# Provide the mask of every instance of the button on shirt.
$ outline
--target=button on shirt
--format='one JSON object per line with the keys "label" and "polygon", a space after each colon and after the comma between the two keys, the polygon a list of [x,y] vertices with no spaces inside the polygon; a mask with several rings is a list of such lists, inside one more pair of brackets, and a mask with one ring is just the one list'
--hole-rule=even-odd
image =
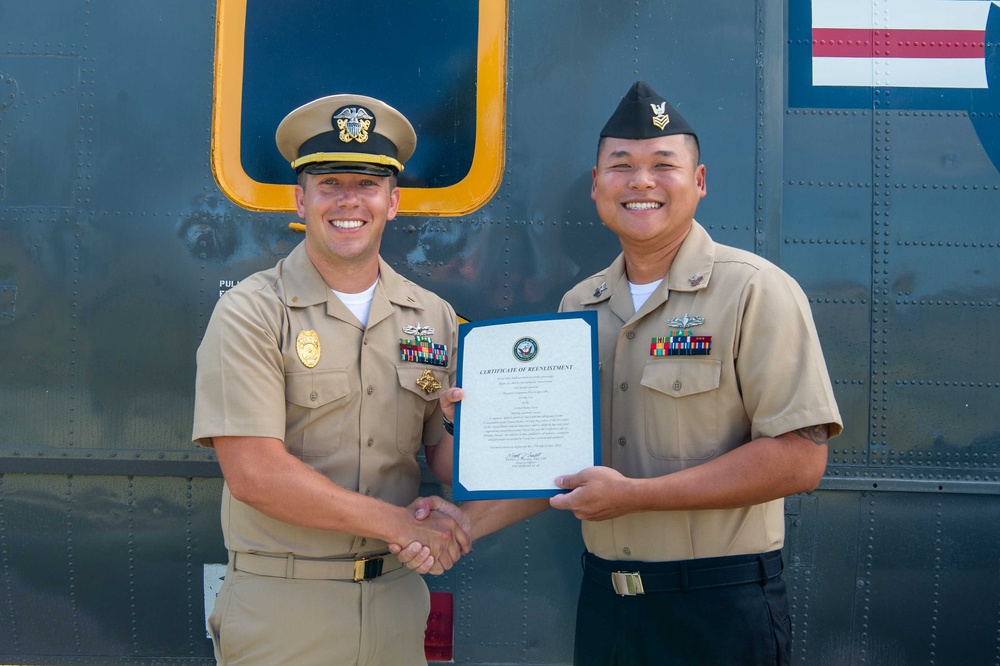
{"label": "button on shirt", "polygon": [[[632,301],[622,255],[606,270],[576,285],[563,299],[559,311],[597,310],[601,371],[602,462],[631,478],[657,477],[703,463],[761,436],[776,436],[805,427],[831,423],[831,437],[841,432],[841,421],[807,299],[795,281],[773,264],[751,253],[715,243],[696,221],[678,253],[666,278],[636,313]],[[765,552],[782,547],[784,535],[783,500],[730,510],[640,512],[604,521],[583,521],[583,536],[589,551],[602,558],[662,561]],[[651,356],[651,339],[671,335],[669,320],[687,316],[704,318],[704,324],[690,328],[691,335],[711,336],[711,354],[696,356]],[[603,282],[607,289],[594,294]]]}
{"label": "button on shirt", "polygon": [[[215,436],[258,436],[282,440],[288,452],[341,486],[403,507],[417,497],[421,472],[416,457],[422,442],[436,445],[443,433],[438,395],[453,384],[457,323],[453,308],[437,296],[402,278],[380,259],[380,276],[365,328],[321,279],[301,244],[273,268],[250,276],[220,298],[199,350],[193,440],[208,447]],[[229,550],[286,553],[307,557],[341,557],[386,550],[383,541],[300,527],[270,518],[232,497],[224,484],[222,518],[225,541]],[[434,328],[433,342],[448,346],[448,367],[400,360],[400,339],[413,338],[401,329],[417,323]],[[311,369],[296,354],[296,337],[303,330],[315,330],[320,344],[320,361]],[[427,369],[443,388],[428,394],[416,383]]]}

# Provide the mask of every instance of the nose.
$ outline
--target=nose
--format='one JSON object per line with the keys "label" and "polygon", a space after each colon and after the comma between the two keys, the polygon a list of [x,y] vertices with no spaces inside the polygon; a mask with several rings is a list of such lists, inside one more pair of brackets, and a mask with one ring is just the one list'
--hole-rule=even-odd
{"label": "nose", "polygon": [[359,195],[356,189],[353,185],[346,185],[340,189],[337,201],[338,205],[342,207],[355,206],[357,205],[360,199]]}
{"label": "nose", "polygon": [[645,168],[638,168],[633,173],[629,186],[633,189],[651,189],[655,184],[651,172]]}

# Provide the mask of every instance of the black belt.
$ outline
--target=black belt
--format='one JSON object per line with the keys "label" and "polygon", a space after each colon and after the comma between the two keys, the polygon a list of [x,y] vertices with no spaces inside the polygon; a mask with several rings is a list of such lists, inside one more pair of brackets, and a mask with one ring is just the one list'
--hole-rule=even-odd
{"label": "black belt", "polygon": [[601,559],[588,552],[584,553],[583,562],[584,574],[588,579],[623,596],[661,592],[671,592],[712,588],[752,583],[761,583],[778,576],[783,571],[780,550],[765,553],[707,558],[665,562],[615,561]]}

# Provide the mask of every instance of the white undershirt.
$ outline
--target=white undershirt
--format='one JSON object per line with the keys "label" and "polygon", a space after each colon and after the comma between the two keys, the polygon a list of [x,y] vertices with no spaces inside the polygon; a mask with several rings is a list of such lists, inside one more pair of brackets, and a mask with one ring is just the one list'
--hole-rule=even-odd
{"label": "white undershirt", "polygon": [[647,284],[635,284],[629,281],[629,285],[635,311],[638,312],[648,298],[657,288],[662,282],[663,278]]}
{"label": "white undershirt", "polygon": [[360,293],[345,293],[332,290],[333,292],[356,317],[361,322],[363,326],[367,326],[368,319],[374,294],[378,282],[378,278],[372,286]]}

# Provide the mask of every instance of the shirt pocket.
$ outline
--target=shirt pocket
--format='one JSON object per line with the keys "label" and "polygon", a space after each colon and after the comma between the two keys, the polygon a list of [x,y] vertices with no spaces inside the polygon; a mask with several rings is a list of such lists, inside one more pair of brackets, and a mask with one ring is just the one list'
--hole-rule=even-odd
{"label": "shirt pocket", "polygon": [[721,361],[686,357],[652,362],[645,366],[642,377],[646,446],[651,456],[666,460],[705,460],[714,456],[720,448],[719,433]]}
{"label": "shirt pocket", "polygon": [[357,439],[357,433],[349,431],[348,420],[345,416],[352,402],[350,398],[352,392],[347,371],[343,369],[289,373],[285,377],[286,407],[286,448],[291,454],[304,460],[326,457],[333,454],[350,438]]}
{"label": "shirt pocket", "polygon": [[[449,378],[447,368],[412,364],[405,366],[396,366],[400,389],[397,407],[397,444],[399,452],[404,455],[414,455],[421,447],[424,421],[435,409],[441,391],[450,388]],[[425,391],[418,382],[424,384],[421,380],[428,370],[440,387],[431,392]]]}

